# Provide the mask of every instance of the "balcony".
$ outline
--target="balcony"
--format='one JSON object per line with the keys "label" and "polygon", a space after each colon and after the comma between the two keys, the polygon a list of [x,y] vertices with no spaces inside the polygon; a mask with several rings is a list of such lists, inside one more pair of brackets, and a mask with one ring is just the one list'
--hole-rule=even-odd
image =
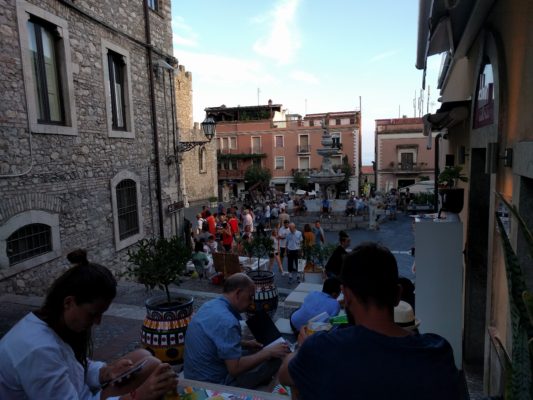
{"label": "balcony", "polygon": [[297,148],[297,153],[300,154],[309,154],[311,151],[311,146],[309,145],[298,145]]}
{"label": "balcony", "polygon": [[402,163],[390,162],[386,167],[381,169],[383,171],[392,172],[396,174],[416,174],[426,170],[430,171],[428,164],[424,162],[418,163],[414,162]]}
{"label": "balcony", "polygon": [[219,169],[218,172],[218,179],[221,180],[226,180],[230,179],[235,180],[243,180],[244,178],[244,170],[237,170],[239,169],[231,170],[224,170]]}

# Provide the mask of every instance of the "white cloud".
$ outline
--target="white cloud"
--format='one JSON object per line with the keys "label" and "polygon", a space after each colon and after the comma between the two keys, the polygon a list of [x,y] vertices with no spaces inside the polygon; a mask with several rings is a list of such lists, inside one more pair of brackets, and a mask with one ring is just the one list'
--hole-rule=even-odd
{"label": "white cloud", "polygon": [[255,22],[268,24],[270,31],[266,36],[258,39],[253,46],[254,51],[262,56],[274,59],[281,65],[291,63],[296,52],[300,47],[300,42],[299,33],[295,21],[296,13],[300,0],[280,0],[275,7],[274,10],[264,17],[259,17],[254,19]]}
{"label": "white cloud", "polygon": [[392,50],[390,51],[384,52],[374,56],[368,61],[371,63],[383,60],[384,59],[389,58],[394,56],[400,52],[399,50]]}
{"label": "white cloud", "polygon": [[319,80],[316,76],[311,73],[299,70],[295,70],[290,73],[290,76],[293,80],[300,81],[311,84],[319,84]]}
{"label": "white cloud", "polygon": [[198,35],[194,31],[191,26],[185,23],[184,18],[179,16],[174,16],[171,23],[172,27],[173,35],[173,42],[175,46],[197,47],[198,43]]}

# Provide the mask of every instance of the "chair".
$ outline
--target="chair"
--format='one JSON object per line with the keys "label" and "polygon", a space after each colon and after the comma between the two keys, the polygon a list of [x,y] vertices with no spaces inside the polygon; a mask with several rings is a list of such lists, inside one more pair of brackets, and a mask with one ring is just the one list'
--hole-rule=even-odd
{"label": "chair", "polygon": [[230,253],[226,253],[225,256],[225,278],[226,278],[236,273],[238,273],[242,272],[242,269],[240,263],[239,258],[237,254]]}
{"label": "chair", "polygon": [[213,261],[213,266],[216,272],[225,274],[225,253],[219,252],[215,253],[212,253]]}

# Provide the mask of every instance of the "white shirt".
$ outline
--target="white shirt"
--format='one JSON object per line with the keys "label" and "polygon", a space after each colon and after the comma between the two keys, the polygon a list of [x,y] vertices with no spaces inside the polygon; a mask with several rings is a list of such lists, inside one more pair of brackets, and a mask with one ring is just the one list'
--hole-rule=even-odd
{"label": "white shirt", "polygon": [[59,337],[47,324],[31,312],[18,322],[0,341],[0,399],[19,400],[33,399],[60,400],[93,400],[100,399],[99,370],[106,364],[88,360],[88,368],[86,377],[83,367],[76,359],[72,348]]}
{"label": "white shirt", "polygon": [[282,248],[286,248],[286,238],[288,234],[289,232],[290,234],[290,229],[287,227],[281,226],[278,231],[278,235],[280,239],[279,242],[280,247]]}

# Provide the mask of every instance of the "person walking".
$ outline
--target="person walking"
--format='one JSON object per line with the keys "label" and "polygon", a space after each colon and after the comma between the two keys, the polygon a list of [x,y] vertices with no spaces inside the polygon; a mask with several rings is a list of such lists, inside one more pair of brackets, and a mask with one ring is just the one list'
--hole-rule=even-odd
{"label": "person walking", "polygon": [[296,225],[293,223],[289,223],[289,232],[286,237],[288,266],[289,276],[288,282],[290,285],[295,277],[297,283],[300,283],[300,278],[298,274],[298,260],[301,253],[301,248],[303,239],[303,235],[300,231],[296,229]]}

